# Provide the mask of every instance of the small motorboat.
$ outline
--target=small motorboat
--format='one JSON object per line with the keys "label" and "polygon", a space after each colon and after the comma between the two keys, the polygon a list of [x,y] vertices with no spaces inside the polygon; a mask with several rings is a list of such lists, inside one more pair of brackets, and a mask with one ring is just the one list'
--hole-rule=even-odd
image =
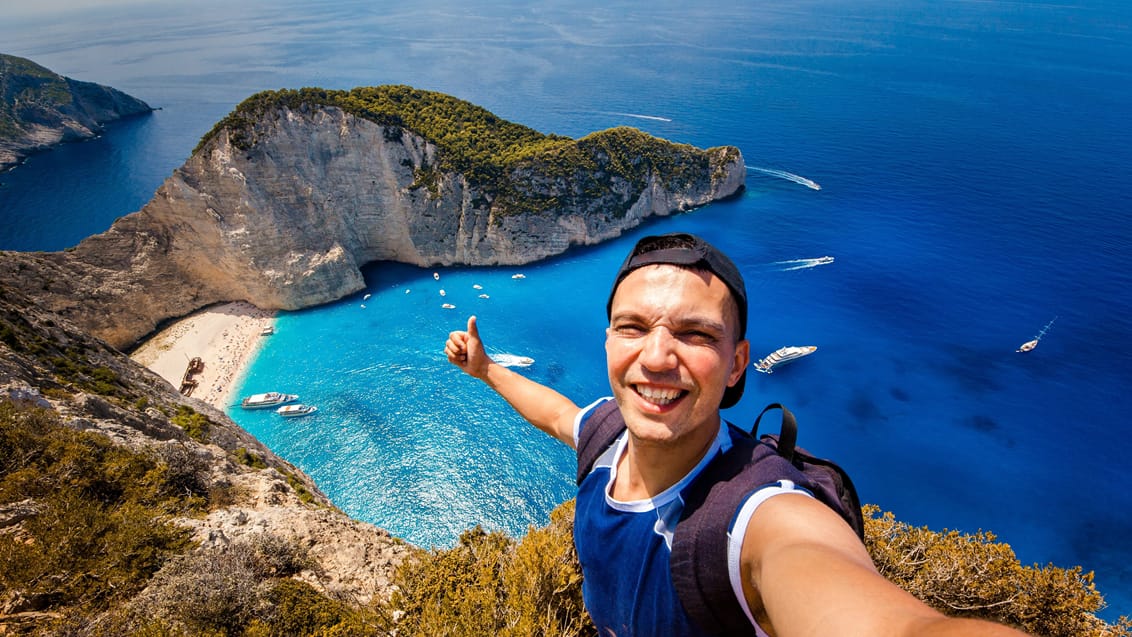
{"label": "small motorboat", "polygon": [[779,348],[753,365],[757,371],[768,374],[773,372],[774,367],[790,362],[813,353],[818,348],[815,346],[790,346]]}
{"label": "small motorboat", "polygon": [[313,405],[297,404],[280,406],[275,412],[286,418],[297,417],[308,415],[317,411],[317,407]]}
{"label": "small motorboat", "polygon": [[507,353],[498,353],[496,354],[491,354],[490,358],[497,363],[505,367],[528,367],[535,362],[533,358],[526,356],[518,355]]}

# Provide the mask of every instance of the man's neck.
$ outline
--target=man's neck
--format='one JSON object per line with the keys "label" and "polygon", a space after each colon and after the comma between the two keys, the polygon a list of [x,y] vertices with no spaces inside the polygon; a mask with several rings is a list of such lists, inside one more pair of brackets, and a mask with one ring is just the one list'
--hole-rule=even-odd
{"label": "man's neck", "polygon": [[711,447],[718,433],[718,426],[699,432],[697,436],[682,439],[673,443],[658,443],[636,439],[629,431],[626,450],[617,460],[617,472],[612,495],[616,500],[627,501],[641,500],[655,497],[681,480],[700,462]]}

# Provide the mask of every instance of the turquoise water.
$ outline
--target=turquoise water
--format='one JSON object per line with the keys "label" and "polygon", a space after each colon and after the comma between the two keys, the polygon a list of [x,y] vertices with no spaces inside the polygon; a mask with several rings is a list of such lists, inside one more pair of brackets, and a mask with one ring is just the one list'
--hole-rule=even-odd
{"label": "turquoise water", "polygon": [[[752,169],[742,197],[651,223],[612,242],[520,268],[415,268],[382,262],[366,268],[368,294],[282,317],[240,391],[290,390],[320,408],[312,417],[283,421],[269,413],[231,412],[239,423],[310,474],[341,508],[423,546],[447,546],[474,523],[519,534],[572,494],[571,453],[518,420],[501,400],[445,363],[443,338],[475,312],[488,347],[536,359],[524,373],[583,403],[608,391],[603,365],[604,304],[612,272],[634,240],[644,233],[684,230],[701,233],[731,253],[746,274],[752,303],[752,345],[760,355],[784,345],[817,345],[817,353],[772,375],[751,375],[746,396],[726,417],[746,424],[771,400],[790,404],[802,426],[801,443],[849,468],[864,499],[915,525],[994,531],[1028,563],[1086,566],[1111,604],[1106,617],[1132,613],[1132,473],[1125,461],[1132,403],[1132,257],[1132,136],[1125,121],[1132,108],[1131,8],[1122,3],[1038,4],[895,0],[866,3],[815,0],[737,5],[672,3],[496,3],[457,9],[443,3],[253,2],[233,7],[210,1],[189,12],[168,1],[53,17],[16,15],[0,20],[5,52],[26,56],[69,76],[111,84],[163,110],[113,128],[102,139],[46,153],[0,178],[1,249],[62,249],[139,207],[214,123],[248,94],[267,88],[403,83],[450,93],[542,131],[576,136],[617,124],[700,146],[736,144],[751,166],[811,178],[822,190]],[[1056,316],[1057,320],[1034,353],[1013,350]],[[834,263],[804,267],[826,254]]]}

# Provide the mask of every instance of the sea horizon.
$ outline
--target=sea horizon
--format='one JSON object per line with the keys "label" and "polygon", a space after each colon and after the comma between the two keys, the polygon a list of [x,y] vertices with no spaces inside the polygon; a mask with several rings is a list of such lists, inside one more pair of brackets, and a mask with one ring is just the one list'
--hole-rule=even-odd
{"label": "sea horizon", "polygon": [[[4,49],[71,78],[113,86],[162,110],[112,125],[100,139],[57,147],[0,176],[1,250],[63,250],[143,206],[215,122],[260,89],[404,84],[454,95],[535,130],[575,137],[624,124],[679,143],[739,146],[749,168],[745,192],[733,199],[646,223],[616,239],[517,268],[428,267],[381,263],[365,266],[367,290],[326,305],[278,315],[278,329],[249,368],[238,393],[292,389],[320,411],[284,425],[262,413],[228,411],[235,421],[310,475],[340,509],[422,546],[452,546],[461,531],[477,524],[519,535],[572,495],[572,453],[522,422],[496,397],[443,360],[443,338],[475,312],[490,348],[535,359],[519,371],[558,389],[581,405],[608,392],[603,355],[604,303],[615,267],[636,238],[657,232],[696,231],[732,255],[748,280],[753,358],[787,345],[816,345],[816,352],[769,375],[749,373],[747,394],[725,418],[748,425],[766,402],[785,402],[799,418],[800,444],[847,467],[866,501],[915,526],[994,532],[1026,564],[1084,567],[1108,601],[1107,621],[1132,612],[1132,492],[1132,471],[1124,461],[1132,402],[1132,182],[1121,178],[1132,158],[1132,133],[1123,121],[1132,109],[1132,8],[1109,1],[1067,6],[996,2],[886,0],[865,5],[827,0],[690,7],[683,3],[577,5],[502,3],[456,8],[435,1],[411,8],[373,2],[251,2],[236,7],[205,0],[203,10],[160,2],[68,3],[62,18],[29,8],[0,10]],[[1033,352],[1015,350],[1042,333]],[[440,287],[455,309],[441,308]]]}

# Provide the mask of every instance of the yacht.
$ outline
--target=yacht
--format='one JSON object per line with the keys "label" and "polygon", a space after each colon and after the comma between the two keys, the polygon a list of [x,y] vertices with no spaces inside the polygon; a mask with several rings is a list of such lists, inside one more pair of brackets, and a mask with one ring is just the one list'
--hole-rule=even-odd
{"label": "yacht", "polygon": [[787,346],[776,350],[764,358],[761,359],[754,364],[755,370],[764,373],[772,373],[774,367],[784,364],[813,353],[817,349],[816,346]]}
{"label": "yacht", "polygon": [[278,392],[269,392],[250,395],[244,398],[241,403],[241,407],[245,409],[261,409],[275,407],[288,403],[293,402],[298,399],[297,395]]}

